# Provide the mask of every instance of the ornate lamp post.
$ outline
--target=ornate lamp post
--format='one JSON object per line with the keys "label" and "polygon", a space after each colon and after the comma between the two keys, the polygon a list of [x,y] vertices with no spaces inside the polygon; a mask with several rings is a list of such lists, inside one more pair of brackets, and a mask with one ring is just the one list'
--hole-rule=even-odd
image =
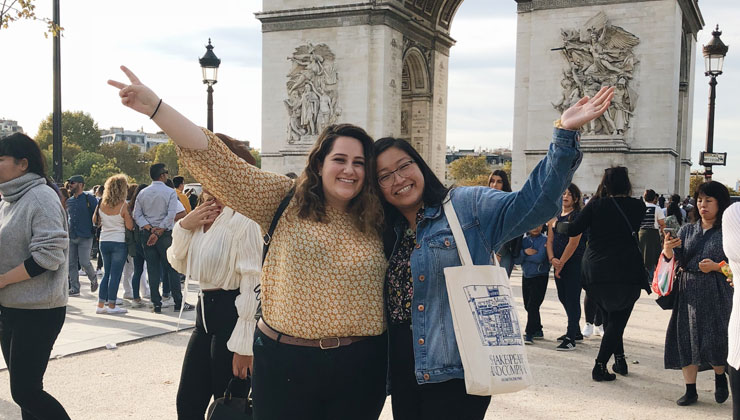
{"label": "ornate lamp post", "polygon": [[[722,33],[717,25],[715,31],[712,32],[713,38],[707,45],[703,46],[703,53],[705,60],[705,75],[710,77],[710,88],[709,103],[708,120],[706,142],[706,153],[713,153],[714,118],[717,78],[722,73],[723,62],[729,48],[721,41],[720,36]],[[712,164],[705,164],[705,181],[712,181]]]}
{"label": "ornate lamp post", "polygon": [[217,83],[217,73],[221,61],[213,52],[213,47],[211,44],[211,40],[209,37],[209,44],[206,46],[207,50],[205,54],[199,61],[203,74],[203,83],[208,85],[207,94],[208,92],[207,105],[208,112],[207,117],[207,128],[211,131],[213,131],[213,90],[212,86]]}

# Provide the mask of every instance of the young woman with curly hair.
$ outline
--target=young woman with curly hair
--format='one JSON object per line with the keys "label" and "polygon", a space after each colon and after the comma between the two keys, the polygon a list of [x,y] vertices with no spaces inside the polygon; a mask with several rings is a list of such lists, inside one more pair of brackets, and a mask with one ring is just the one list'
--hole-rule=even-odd
{"label": "young woman with curly hair", "polygon": [[97,314],[122,314],[128,311],[124,308],[116,306],[117,294],[125,263],[128,256],[128,249],[125,242],[125,229],[133,229],[134,223],[126,202],[128,187],[126,175],[119,174],[111,177],[106,180],[102,199],[93,217],[93,225],[100,225],[100,250],[104,268],[104,274],[100,284]]}
{"label": "young woman with curly hair", "polygon": [[[380,236],[383,212],[372,180],[373,140],[363,129],[349,124],[331,125],[322,131],[309,155],[306,169],[296,181],[282,175],[260,170],[241,159],[209,131],[201,129],[181,115],[140,82],[132,72],[122,67],[132,84],[108,82],[119,89],[123,104],[152,118],[177,144],[179,157],[191,174],[223,204],[255,221],[264,233],[268,232],[279,205],[295,186],[295,193],[276,225],[262,269],[261,283],[262,319],[247,324],[246,328],[256,329],[253,343],[248,343],[246,356],[254,356],[253,395],[255,417],[262,419],[311,418],[330,419],[377,419],[385,402],[386,356],[387,347],[383,301],[383,280],[387,265]],[[251,369],[252,357],[248,357],[234,370]]]}

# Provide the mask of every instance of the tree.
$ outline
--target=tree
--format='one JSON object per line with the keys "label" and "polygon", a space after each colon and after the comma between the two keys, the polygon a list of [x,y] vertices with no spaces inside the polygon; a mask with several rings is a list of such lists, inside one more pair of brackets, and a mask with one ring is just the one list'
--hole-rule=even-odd
{"label": "tree", "polygon": [[95,165],[101,166],[108,162],[107,158],[101,154],[93,152],[83,151],[77,155],[75,160],[68,166],[66,164],[63,172],[66,180],[69,176],[76,175],[81,175],[86,178],[86,184],[91,185],[96,185],[88,179],[91,173],[92,169]]}
{"label": "tree", "polygon": [[138,146],[132,145],[126,142],[117,142],[100,145],[99,153],[109,160],[115,159],[117,167],[124,173],[138,182],[141,182],[149,179],[148,174],[148,169],[147,164]]}
{"label": "tree", "polygon": [[249,151],[255,159],[256,161],[256,165],[254,165],[258,168],[261,168],[261,155],[258,149],[253,149]]}
{"label": "tree", "polygon": [[116,165],[114,160],[109,160],[103,163],[97,163],[93,164],[89,175],[86,179],[86,185],[90,186],[95,185],[103,185],[108,178],[114,175],[121,173],[121,171]]}
{"label": "tree", "polygon": [[693,197],[699,185],[701,185],[704,181],[704,176],[700,174],[694,173],[693,172],[690,178],[689,195]]}
{"label": "tree", "polygon": [[157,146],[154,155],[153,163],[164,163],[170,174],[174,175],[179,173],[179,163],[175,145],[170,138],[169,143],[164,143]]}
{"label": "tree", "polygon": [[470,182],[484,175],[487,177],[490,173],[490,169],[485,156],[474,157],[472,156],[466,156],[453,161],[450,165],[449,172],[450,176],[456,180],[459,185]]}
{"label": "tree", "polygon": [[25,19],[43,21],[47,26],[47,32],[43,35],[48,38],[48,34],[57,35],[64,30],[63,28],[57,25],[49,18],[40,18],[36,16],[35,9],[34,0],[3,0],[0,6],[0,29],[7,29],[10,23],[19,20]]}
{"label": "tree", "polygon": [[[81,111],[66,111],[62,113],[62,137],[67,139],[68,143],[73,143],[79,146],[83,150],[93,152],[97,151],[101,141],[100,132],[97,124],[89,114]],[[52,114],[49,114],[47,118],[40,123],[36,140],[41,148],[44,149],[51,147],[53,142],[52,125]]]}

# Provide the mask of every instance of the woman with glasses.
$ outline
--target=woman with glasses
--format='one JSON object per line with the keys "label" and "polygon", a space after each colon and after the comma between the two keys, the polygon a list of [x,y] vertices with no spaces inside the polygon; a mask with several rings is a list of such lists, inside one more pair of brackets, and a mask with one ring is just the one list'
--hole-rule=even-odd
{"label": "woman with glasses", "polygon": [[[330,125],[322,131],[309,155],[306,168],[297,180],[256,168],[238,157],[212,133],[196,126],[159,98],[124,67],[131,84],[108,82],[119,89],[123,104],[152,118],[176,143],[181,161],[205,189],[227,206],[256,222],[264,233],[268,232],[281,203],[287,203],[275,226],[262,270],[261,281],[262,317],[246,334],[245,356],[254,356],[252,384],[255,417],[263,420],[303,418],[318,419],[377,419],[385,402],[387,342],[383,309],[383,279],[387,265],[380,237],[382,210],[372,177],[373,140],[363,129],[349,124]],[[294,187],[295,194],[291,199],[289,193]]]}
{"label": "woman with glasses", "polygon": [[465,387],[463,367],[457,344],[445,285],[444,268],[461,265],[457,247],[442,206],[449,194],[466,238],[474,264],[491,265],[492,252],[507,241],[547,221],[559,210],[559,200],[581,160],[577,129],[605,112],[613,95],[613,88],[604,88],[592,99],[584,98],[565,112],[557,123],[547,157],[534,169],[521,191],[506,193],[483,187],[461,187],[448,191],[408,141],[392,138],[381,139],[375,143],[376,163],[376,177],[386,215],[385,250],[389,263],[386,279],[386,308],[389,324],[389,375],[394,419],[483,419],[491,397],[467,395]]}

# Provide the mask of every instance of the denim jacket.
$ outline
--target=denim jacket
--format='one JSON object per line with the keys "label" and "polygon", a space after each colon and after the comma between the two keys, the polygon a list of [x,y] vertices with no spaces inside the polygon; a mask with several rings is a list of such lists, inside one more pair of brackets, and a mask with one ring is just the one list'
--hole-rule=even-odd
{"label": "denim jacket", "polygon": [[[479,265],[491,264],[491,254],[505,242],[549,220],[560,210],[562,194],[569,184],[582,158],[578,142],[578,132],[555,129],[547,155],[535,168],[520,191],[508,193],[484,187],[462,187],[452,190],[451,199],[464,233],[474,264]],[[461,265],[455,242],[442,207],[426,207],[423,219],[417,225],[417,245],[411,256],[411,269],[414,286],[414,295],[412,301],[412,328],[416,379],[419,384],[434,383],[463,378],[463,368],[454,333],[452,317],[450,312],[443,271],[445,267]],[[396,239],[393,249],[394,253],[401,237],[401,225],[395,226]]]}
{"label": "denim jacket", "polygon": [[[547,258],[546,245],[547,237],[543,234],[536,236],[530,236],[528,233],[522,240],[521,251],[514,263],[521,264],[524,278],[531,278],[549,273],[550,269],[550,264]],[[530,248],[537,250],[537,253],[533,255],[527,255],[525,251]]]}

